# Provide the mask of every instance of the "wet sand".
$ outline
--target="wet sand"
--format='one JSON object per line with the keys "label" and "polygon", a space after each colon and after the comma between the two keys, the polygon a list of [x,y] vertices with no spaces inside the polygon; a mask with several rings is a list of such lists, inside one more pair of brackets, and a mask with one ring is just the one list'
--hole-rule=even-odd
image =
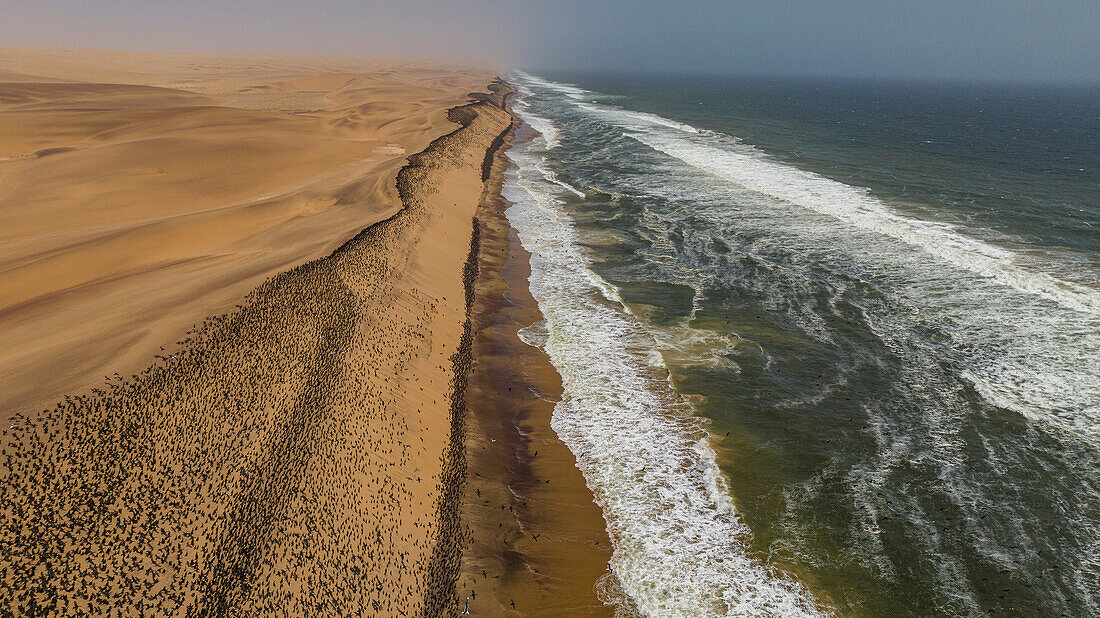
{"label": "wet sand", "polygon": [[561,382],[543,352],[520,341],[516,331],[541,319],[527,288],[528,258],[504,217],[500,190],[513,123],[505,104],[510,86],[486,85],[485,73],[427,64],[324,58],[39,52],[0,48],[0,133],[0,204],[19,204],[5,210],[0,282],[8,293],[0,307],[3,431],[0,478],[0,614],[409,615],[607,615],[609,545],[602,517],[570,453],[548,426]]}
{"label": "wet sand", "polygon": [[498,193],[507,161],[498,155],[479,213],[481,251],[473,317],[476,332],[469,389],[466,446],[469,473],[462,513],[470,529],[457,591],[463,606],[473,615],[611,616],[614,610],[602,602],[596,591],[612,584],[606,566],[611,554],[600,508],[595,504],[570,452],[549,427],[554,404],[561,396],[561,381],[543,351],[522,342],[516,332],[542,319],[527,286],[529,259],[503,214],[506,203]]}
{"label": "wet sand", "polygon": [[134,375],[109,374],[99,387],[65,396],[55,408],[15,414],[4,428],[0,488],[0,614],[187,615],[319,615],[436,616],[456,613],[455,581],[462,544],[458,501],[465,472],[462,432],[465,384],[470,362],[469,296],[477,245],[472,219],[483,193],[485,162],[512,120],[499,104],[506,87],[497,83],[494,94],[446,112],[452,129],[402,166],[395,182],[401,209],[363,230],[330,254],[268,278],[230,311],[207,319]]}

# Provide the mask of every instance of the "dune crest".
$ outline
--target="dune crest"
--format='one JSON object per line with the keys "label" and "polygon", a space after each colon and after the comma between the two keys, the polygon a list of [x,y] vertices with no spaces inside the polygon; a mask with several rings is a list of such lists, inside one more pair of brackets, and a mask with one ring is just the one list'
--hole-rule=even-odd
{"label": "dune crest", "polygon": [[408,153],[423,151],[430,141],[454,129],[446,113],[492,79],[488,71],[425,62],[265,55],[153,54],[132,52],[23,50],[0,48],[0,233],[0,417],[50,407],[63,394],[87,390],[115,371],[128,376],[204,317],[225,312],[267,277],[332,251],[367,226],[393,215],[400,206],[394,180]]}

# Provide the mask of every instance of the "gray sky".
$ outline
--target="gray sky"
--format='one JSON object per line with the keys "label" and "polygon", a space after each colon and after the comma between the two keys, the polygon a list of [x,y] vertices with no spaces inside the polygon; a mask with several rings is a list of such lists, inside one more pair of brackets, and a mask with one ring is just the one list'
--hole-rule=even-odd
{"label": "gray sky", "polygon": [[728,73],[1097,81],[1100,75],[1100,0],[819,0],[687,1],[645,0],[562,0],[555,2],[484,0],[450,2],[443,0],[317,0],[310,2],[298,0],[7,0],[0,2],[0,45],[27,47],[81,47],[194,51],[255,51],[439,57],[460,60],[489,60],[530,70],[561,69],[641,70]]}

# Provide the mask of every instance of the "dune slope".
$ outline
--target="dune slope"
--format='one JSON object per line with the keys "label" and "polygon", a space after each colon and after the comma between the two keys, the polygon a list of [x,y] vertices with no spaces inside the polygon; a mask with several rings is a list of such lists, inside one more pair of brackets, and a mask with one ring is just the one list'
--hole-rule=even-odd
{"label": "dune slope", "polygon": [[115,374],[132,375],[165,346],[207,316],[226,312],[266,278],[332,251],[367,226],[394,214],[400,206],[394,179],[407,157],[454,128],[446,113],[492,79],[485,71],[420,63],[316,57],[176,55],[111,52],[48,52],[0,48],[0,296],[0,420],[53,406],[63,394],[87,390]]}
{"label": "dune slope", "polygon": [[396,181],[401,207],[327,255],[267,279],[235,309],[205,322],[139,373],[63,401],[47,411],[16,414],[5,432],[0,475],[0,607],[12,614],[140,612],[162,615],[439,615],[452,610],[460,544],[457,499],[464,468],[460,417],[470,341],[468,302],[473,215],[482,194],[485,162],[512,120],[499,104],[505,87],[497,84],[495,96],[453,109],[447,115],[462,126],[436,139],[401,170]]}

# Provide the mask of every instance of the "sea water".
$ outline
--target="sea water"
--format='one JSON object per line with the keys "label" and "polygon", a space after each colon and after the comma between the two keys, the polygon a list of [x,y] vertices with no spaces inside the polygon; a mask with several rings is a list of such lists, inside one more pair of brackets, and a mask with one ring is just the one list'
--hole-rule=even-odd
{"label": "sea water", "polygon": [[1100,607],[1100,89],[1086,87],[618,76],[536,76],[516,71],[516,111],[525,123],[507,175],[508,217],[532,257],[531,290],[545,317],[538,340],[563,378],[564,394],[551,425],[573,453],[605,516],[615,549],[611,567],[621,590],[642,615],[806,615],[835,611],[843,615],[1096,615]]}

